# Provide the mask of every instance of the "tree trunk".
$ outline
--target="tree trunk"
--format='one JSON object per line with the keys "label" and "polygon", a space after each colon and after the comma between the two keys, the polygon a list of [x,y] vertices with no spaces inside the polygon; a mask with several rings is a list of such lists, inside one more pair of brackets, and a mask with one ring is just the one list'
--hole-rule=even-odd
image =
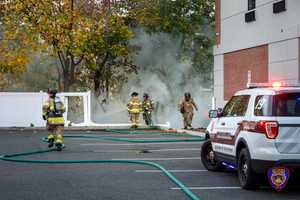
{"label": "tree trunk", "polygon": [[69,78],[69,73],[65,71],[63,74],[63,91],[65,92],[69,92],[70,88],[70,83],[71,85]]}
{"label": "tree trunk", "polygon": [[70,73],[70,66],[71,68],[70,64],[69,59],[66,59],[64,63],[63,76],[63,91],[65,92],[69,92],[71,83],[70,78],[71,74]]}
{"label": "tree trunk", "polygon": [[111,70],[109,66],[107,67],[106,78],[106,85],[104,86],[106,86],[105,90],[106,94],[106,99],[109,100],[110,85],[111,74]]}
{"label": "tree trunk", "polygon": [[67,54],[66,58],[61,52],[58,52],[58,54],[62,70],[62,80],[61,82],[63,83],[62,87],[62,91],[67,92],[69,92],[71,87],[75,82],[75,69],[78,64],[82,61],[80,60],[76,63],[75,64],[74,57],[75,56]]}
{"label": "tree trunk", "polygon": [[55,67],[56,65],[57,75],[57,83],[58,89],[59,91],[63,91],[63,85],[61,75],[61,73],[58,65],[56,63]]}
{"label": "tree trunk", "polygon": [[100,77],[101,73],[98,69],[95,73],[94,78],[93,76],[94,88],[94,92],[96,97],[99,97],[101,93],[101,89],[100,84],[101,82]]}

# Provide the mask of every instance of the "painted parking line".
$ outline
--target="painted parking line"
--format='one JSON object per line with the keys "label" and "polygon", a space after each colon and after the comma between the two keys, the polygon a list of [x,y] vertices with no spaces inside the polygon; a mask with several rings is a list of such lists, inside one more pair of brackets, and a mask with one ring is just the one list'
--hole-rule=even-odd
{"label": "painted parking line", "polygon": [[[168,142],[161,142],[159,143],[81,143],[80,146],[138,146],[155,145],[164,145],[166,144],[171,145],[186,144],[190,144],[191,146],[191,142],[176,142],[172,143]],[[200,141],[199,142],[199,143],[195,142],[193,143],[199,145]],[[199,148],[200,150],[200,147]]]}
{"label": "painted parking line", "polygon": [[157,152],[172,151],[198,151],[201,149],[199,148],[175,148],[173,149],[160,149],[150,150],[148,151]]}
{"label": "painted parking line", "polygon": [[[241,187],[236,186],[233,186],[229,187],[188,187],[188,189],[193,190],[234,190],[241,189]],[[170,189],[174,190],[181,190],[181,188],[177,187],[174,187]]]}
{"label": "painted parking line", "polygon": [[138,150],[94,150],[91,152],[98,153],[122,153],[137,152],[141,150],[136,149]]}
{"label": "painted parking line", "polygon": [[[143,140],[169,140],[174,138],[166,137],[123,137],[126,139],[131,139],[136,140],[134,139]],[[176,137],[176,139],[181,140],[188,140],[193,139],[195,138],[189,137]],[[116,136],[114,135],[105,135],[102,137],[110,137],[114,138]],[[77,140],[77,138],[74,138],[74,140]],[[199,142],[201,142],[200,140]]]}
{"label": "painted parking line", "polygon": [[[168,170],[169,172],[176,173],[184,173],[199,172],[208,172],[208,170]],[[135,170],[135,172],[140,173],[163,173],[162,171],[158,170]]]}
{"label": "painted parking line", "polygon": [[[132,139],[145,140],[170,140],[170,137],[131,137],[128,139]],[[192,139],[194,138],[188,137],[176,137],[177,139],[182,140],[187,140]],[[171,139],[173,139],[172,137]]]}
{"label": "painted parking line", "polygon": [[[199,148],[178,148],[176,149],[148,149],[149,152],[161,152],[178,151],[199,151]],[[98,153],[121,153],[136,152],[141,150],[138,149],[130,149],[126,150],[93,150],[93,152]]]}
{"label": "painted parking line", "polygon": [[123,159],[125,158],[120,158],[110,159],[113,160],[141,160],[145,161],[143,160],[154,161],[165,161],[180,160],[198,160],[201,158],[199,157],[177,157],[173,158],[129,158]]}

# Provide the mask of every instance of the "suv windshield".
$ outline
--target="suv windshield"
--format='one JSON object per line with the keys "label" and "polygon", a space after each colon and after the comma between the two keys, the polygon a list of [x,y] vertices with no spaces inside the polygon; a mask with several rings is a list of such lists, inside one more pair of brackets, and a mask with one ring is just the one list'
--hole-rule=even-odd
{"label": "suv windshield", "polygon": [[233,96],[229,102],[226,105],[223,111],[222,116],[225,117],[233,117],[244,116],[247,110],[248,104],[250,97],[250,95],[241,95],[239,96]]}
{"label": "suv windshield", "polygon": [[255,101],[254,114],[257,116],[300,116],[300,93],[298,92],[296,93],[284,93],[276,95],[267,95],[257,96]]}

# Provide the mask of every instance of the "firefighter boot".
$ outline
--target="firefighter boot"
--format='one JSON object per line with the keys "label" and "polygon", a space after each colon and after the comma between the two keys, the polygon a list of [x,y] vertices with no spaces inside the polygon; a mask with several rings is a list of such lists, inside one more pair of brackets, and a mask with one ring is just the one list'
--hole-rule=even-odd
{"label": "firefighter boot", "polygon": [[53,134],[49,134],[47,138],[48,146],[49,148],[53,147],[54,143],[54,138]]}
{"label": "firefighter boot", "polygon": [[58,135],[56,136],[55,145],[57,149],[57,151],[61,151],[63,147],[63,139],[62,135]]}

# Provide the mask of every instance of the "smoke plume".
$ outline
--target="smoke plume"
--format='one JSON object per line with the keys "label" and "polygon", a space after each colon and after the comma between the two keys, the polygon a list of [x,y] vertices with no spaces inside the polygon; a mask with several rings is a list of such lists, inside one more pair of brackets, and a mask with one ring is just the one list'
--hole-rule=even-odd
{"label": "smoke plume", "polygon": [[131,75],[127,84],[123,86],[120,96],[121,98],[107,104],[99,102],[93,119],[98,123],[128,123],[129,121],[126,105],[130,98],[130,94],[135,91],[139,93],[142,99],[143,93],[148,93],[155,103],[156,107],[153,118],[155,123],[161,123],[170,122],[172,127],[177,128],[183,127],[181,114],[178,110],[178,105],[183,98],[184,92],[190,92],[200,111],[195,111],[193,123],[193,127],[205,127],[208,122],[207,114],[211,101],[212,91],[201,87],[201,80],[202,74],[195,74],[192,68],[192,64],[190,58],[178,59],[181,48],[181,38],[174,38],[165,33],[149,34],[141,30],[136,32],[136,37],[131,41],[132,45],[138,46],[141,49],[135,57],[135,64],[140,67],[139,73]]}

